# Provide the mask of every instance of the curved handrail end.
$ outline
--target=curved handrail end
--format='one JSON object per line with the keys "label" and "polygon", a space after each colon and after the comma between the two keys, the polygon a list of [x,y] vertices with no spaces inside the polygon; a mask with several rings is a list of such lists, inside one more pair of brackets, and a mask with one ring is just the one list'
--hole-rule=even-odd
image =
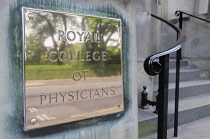
{"label": "curved handrail end", "polygon": [[154,76],[159,74],[161,70],[161,64],[158,62],[153,62],[153,58],[152,60],[150,56],[146,58],[144,62],[144,68],[147,74],[151,76]]}
{"label": "curved handrail end", "polygon": [[[175,45],[171,48],[162,52],[157,53],[146,58],[144,62],[144,69],[148,75],[153,76],[158,75],[161,71],[161,64],[158,62],[154,62],[155,59],[163,56],[168,55],[172,53],[177,51],[182,48],[182,46],[186,40],[186,38],[182,31],[183,30],[181,30],[169,22],[161,18],[151,14],[151,16],[152,16],[164,22],[174,29],[177,33],[178,35],[178,39]],[[180,11],[177,11],[177,15],[178,13]]]}

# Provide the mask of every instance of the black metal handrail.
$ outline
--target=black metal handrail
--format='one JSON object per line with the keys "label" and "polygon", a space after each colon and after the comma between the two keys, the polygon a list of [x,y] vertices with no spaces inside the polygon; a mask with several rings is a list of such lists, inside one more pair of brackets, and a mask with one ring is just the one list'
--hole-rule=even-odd
{"label": "black metal handrail", "polygon": [[177,16],[184,15],[182,14],[188,15],[197,19],[210,23],[210,21],[204,19],[190,14],[182,11],[176,11],[175,14]]}
{"label": "black metal handrail", "polygon": [[[175,93],[175,109],[174,124],[174,136],[177,137],[178,133],[178,117],[179,101],[179,91],[176,90]],[[194,18],[201,20],[205,22],[210,23],[210,21],[204,19],[190,14],[182,11],[176,11],[175,14],[177,16],[179,16],[179,28],[182,29],[183,14],[187,15]],[[181,54],[181,49],[180,51],[180,56]]]}
{"label": "black metal handrail", "polygon": [[183,42],[185,42],[186,38],[182,31],[178,28],[169,22],[159,17],[152,14],[151,15],[151,16],[156,18],[162,21],[167,24],[171,27],[177,32],[178,36],[179,36],[177,41],[175,45],[171,48],[162,52],[152,55],[146,58],[146,60],[144,62],[144,68],[148,75],[154,76],[159,74],[161,70],[161,66],[160,63],[156,62],[154,62],[155,59],[165,55],[167,55],[177,51],[180,49],[181,49]]}
{"label": "black metal handrail", "polygon": [[[151,16],[162,21],[163,22],[167,24],[177,32],[177,40],[175,44],[172,48],[169,49],[150,56],[145,59],[144,64],[144,68],[147,73],[148,74],[152,76],[158,75],[159,73],[159,86],[158,93],[159,91],[157,103],[158,113],[158,139],[167,139],[167,130],[168,102],[168,94],[169,74],[169,54],[176,52],[177,53],[176,58],[176,81],[175,94],[177,101],[175,102],[178,102],[179,95],[179,83],[180,69],[181,49],[183,45],[186,40],[186,38],[181,29],[178,28],[169,22],[159,17],[152,14],[151,15]],[[176,123],[178,123],[179,122],[175,121],[174,128],[178,128]],[[154,62],[155,58],[156,59],[159,58],[159,62]]]}

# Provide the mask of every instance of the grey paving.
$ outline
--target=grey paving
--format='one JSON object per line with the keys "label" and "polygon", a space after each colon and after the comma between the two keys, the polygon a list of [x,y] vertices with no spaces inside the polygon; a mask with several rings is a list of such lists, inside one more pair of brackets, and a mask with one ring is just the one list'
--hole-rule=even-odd
{"label": "grey paving", "polygon": [[[169,129],[168,132],[168,139],[210,139],[210,117],[206,117],[208,118],[204,118],[187,124],[180,126],[179,127],[178,133],[178,137],[173,137],[173,129]],[[155,134],[151,135],[140,139],[155,139],[157,138],[157,134]]]}

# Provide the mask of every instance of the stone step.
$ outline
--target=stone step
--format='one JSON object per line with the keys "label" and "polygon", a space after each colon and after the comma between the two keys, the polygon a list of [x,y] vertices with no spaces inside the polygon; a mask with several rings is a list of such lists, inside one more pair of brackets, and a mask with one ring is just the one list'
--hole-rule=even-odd
{"label": "stone step", "polygon": [[[208,93],[202,95],[184,98],[182,99],[180,99],[179,108],[179,125],[181,125],[200,119],[210,116],[210,93]],[[139,127],[139,131],[140,137],[142,137],[150,135],[156,132],[157,130],[157,115],[153,113],[155,107],[151,107],[147,110],[138,109]],[[168,128],[172,128],[173,126],[174,120],[174,101],[169,101],[168,106]]]}
{"label": "stone step", "polygon": [[[181,126],[179,126],[178,131],[178,135],[177,139],[206,139],[210,139],[209,124],[210,126],[210,117],[207,117],[205,118],[188,123]],[[176,139],[174,136],[174,132],[173,128],[172,128],[167,131],[167,139]],[[141,139],[156,139],[157,137],[157,133],[143,138]]]}
{"label": "stone step", "polygon": [[[190,63],[188,59],[184,59],[180,61],[180,68],[189,68],[190,67]],[[171,69],[175,69],[176,67],[176,60],[174,59],[170,59],[169,62],[169,68]]]}
{"label": "stone step", "polygon": [[[189,68],[189,69],[187,68],[185,69],[180,69],[180,81],[187,81],[202,79],[208,79],[209,75],[208,74],[208,70],[206,69],[192,68],[194,69]],[[176,75],[176,71],[175,69],[171,69],[169,72],[169,81],[171,82],[175,81],[176,77],[175,79]]]}
{"label": "stone step", "polygon": [[[208,69],[191,68],[183,68],[181,69],[180,70],[180,81],[185,81],[200,80],[209,79],[209,76]],[[170,69],[169,72],[169,82],[175,82],[176,76],[176,70],[174,69]],[[157,84],[158,82],[158,76],[155,76],[154,79],[154,84]]]}
{"label": "stone step", "polygon": [[[180,68],[190,68],[190,61],[187,59],[184,59],[180,60]],[[176,67],[176,59],[174,58],[170,58],[169,61],[169,68],[171,69],[175,69]],[[160,60],[156,59],[154,60],[157,62]]]}
{"label": "stone step", "polygon": [[[194,96],[200,95],[203,94],[209,93],[210,84],[210,80],[195,80],[193,81],[184,81],[180,82],[180,88],[179,92],[180,90],[179,97],[180,99],[183,98]],[[169,83],[169,93],[168,97],[169,101],[175,99],[175,83],[173,82],[174,83]],[[154,96],[156,96],[158,92],[156,91],[154,91]]]}

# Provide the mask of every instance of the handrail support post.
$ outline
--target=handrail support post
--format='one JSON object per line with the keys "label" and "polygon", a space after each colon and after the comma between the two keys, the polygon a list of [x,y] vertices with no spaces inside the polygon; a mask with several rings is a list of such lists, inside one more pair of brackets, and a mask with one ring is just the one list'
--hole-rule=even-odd
{"label": "handrail support post", "polygon": [[178,135],[178,119],[179,103],[179,89],[180,73],[180,62],[181,54],[181,50],[179,50],[177,51],[176,62],[176,78],[175,93],[175,105],[174,120],[174,137],[177,137]]}
{"label": "handrail support post", "polygon": [[[184,13],[180,12],[179,19],[179,27],[182,31],[182,29],[183,21],[182,23],[183,19],[183,14]],[[180,48],[180,58],[182,61],[182,50]],[[177,34],[177,39],[180,37],[178,35],[180,34]]]}
{"label": "handrail support post", "polygon": [[[156,102],[148,100],[147,95],[148,97],[148,93],[146,89],[147,89],[147,86],[144,85],[143,87],[143,91],[141,93],[141,104],[140,108],[146,110],[144,109],[149,109],[148,105],[155,106],[156,106],[156,111],[155,109],[154,113],[158,114],[157,104],[157,99],[156,101]],[[156,99],[158,98],[156,95]]]}
{"label": "handrail support post", "polygon": [[159,93],[157,107],[158,105],[158,139],[167,139],[167,129],[168,111],[168,92],[169,74],[169,55],[166,55],[159,58],[159,59],[161,66],[161,71],[159,75]]}

